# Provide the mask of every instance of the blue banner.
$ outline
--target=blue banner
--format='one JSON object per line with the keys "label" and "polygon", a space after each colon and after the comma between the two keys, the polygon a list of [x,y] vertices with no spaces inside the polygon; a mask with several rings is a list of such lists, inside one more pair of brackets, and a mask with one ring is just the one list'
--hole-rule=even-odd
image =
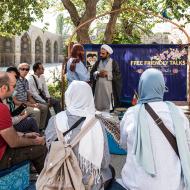
{"label": "blue banner", "polygon": [[[118,62],[122,76],[122,87],[121,100],[125,101],[130,101],[133,96],[135,91],[139,92],[138,91],[138,85],[139,79],[143,71],[149,68],[157,68],[163,72],[166,83],[168,90],[165,94],[164,100],[177,101],[186,101],[187,99],[187,45],[172,45],[174,44],[166,45],[160,45],[156,44],[146,45],[116,45],[112,44],[111,46],[114,52],[111,56],[114,60]],[[86,54],[95,54],[99,53],[101,45],[99,44],[86,44],[85,47]],[[85,58],[90,60],[90,55]],[[92,62],[93,65],[93,59]]]}

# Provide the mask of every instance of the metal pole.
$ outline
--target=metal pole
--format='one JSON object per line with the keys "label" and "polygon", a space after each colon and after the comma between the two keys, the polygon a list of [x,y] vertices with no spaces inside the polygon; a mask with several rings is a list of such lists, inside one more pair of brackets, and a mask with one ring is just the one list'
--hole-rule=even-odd
{"label": "metal pole", "polygon": [[65,56],[62,64],[61,79],[61,104],[62,110],[65,110],[65,94],[66,87],[65,83],[66,85],[65,72],[67,60]]}

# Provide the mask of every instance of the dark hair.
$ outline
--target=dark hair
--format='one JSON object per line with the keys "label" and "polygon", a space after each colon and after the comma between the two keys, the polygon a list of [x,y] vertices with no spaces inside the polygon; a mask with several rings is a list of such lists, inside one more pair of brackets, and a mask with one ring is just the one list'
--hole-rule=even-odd
{"label": "dark hair", "polygon": [[73,72],[75,72],[76,66],[76,64],[80,62],[80,60],[76,58],[74,58],[71,63],[70,66],[70,70]]}
{"label": "dark hair", "polygon": [[0,86],[1,88],[4,84],[5,85],[9,87],[9,77],[7,73],[5,72],[0,72]]}
{"label": "dark hair", "polygon": [[74,44],[71,51],[71,57],[75,58],[79,58],[82,62],[84,60],[84,56],[82,55],[81,55],[80,51],[84,51],[84,47],[80,44]]}
{"label": "dark hair", "polygon": [[18,70],[15,66],[11,66],[7,68],[6,71],[7,72],[11,73],[9,72],[15,72],[16,73],[16,77],[17,79],[20,75],[19,71]]}
{"label": "dark hair", "polygon": [[39,70],[39,65],[43,65],[42,64],[41,62],[36,62],[33,66],[33,71],[36,72],[37,70],[38,68]]}

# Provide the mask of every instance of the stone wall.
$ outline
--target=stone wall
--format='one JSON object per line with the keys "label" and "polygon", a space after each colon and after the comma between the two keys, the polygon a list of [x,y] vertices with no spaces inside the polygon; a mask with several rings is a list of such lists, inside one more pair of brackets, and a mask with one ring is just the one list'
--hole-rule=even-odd
{"label": "stone wall", "polygon": [[169,34],[159,33],[154,33],[156,34],[144,35],[141,37],[141,43],[146,44],[155,44],[153,43],[158,44],[168,44],[172,43],[169,37]]}
{"label": "stone wall", "polygon": [[13,38],[10,38],[0,37],[0,66],[2,67],[12,65],[17,65],[21,62],[28,62],[29,64],[33,64],[38,61],[42,62],[43,63],[58,63],[63,61],[63,52],[61,52],[62,47],[63,45],[63,41],[61,37],[59,35],[48,32],[43,32],[40,28],[33,26],[31,26],[27,32],[23,32],[20,36],[17,36]]}

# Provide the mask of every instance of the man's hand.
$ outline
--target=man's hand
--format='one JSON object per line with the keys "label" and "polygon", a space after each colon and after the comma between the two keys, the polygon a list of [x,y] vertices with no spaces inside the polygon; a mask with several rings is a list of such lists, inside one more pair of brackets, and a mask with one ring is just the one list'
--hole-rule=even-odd
{"label": "man's hand", "polygon": [[40,145],[44,145],[45,143],[45,139],[46,138],[42,137],[37,136],[34,140],[35,144]]}
{"label": "man's hand", "polygon": [[37,103],[35,103],[30,106],[34,108],[39,108],[39,104]]}
{"label": "man's hand", "polygon": [[45,143],[45,138],[44,137],[40,137],[40,134],[35,132],[30,132],[32,133],[26,133],[24,136],[27,138],[32,138],[33,139],[35,144],[38,145],[44,145]]}
{"label": "man's hand", "polygon": [[104,78],[108,76],[108,72],[105,70],[101,70],[98,76]]}
{"label": "man's hand", "polygon": [[28,117],[28,113],[25,111],[20,114],[20,115],[22,119],[22,120]]}
{"label": "man's hand", "polygon": [[36,138],[40,136],[40,134],[35,132],[32,132],[24,134],[25,137],[28,138]]}

